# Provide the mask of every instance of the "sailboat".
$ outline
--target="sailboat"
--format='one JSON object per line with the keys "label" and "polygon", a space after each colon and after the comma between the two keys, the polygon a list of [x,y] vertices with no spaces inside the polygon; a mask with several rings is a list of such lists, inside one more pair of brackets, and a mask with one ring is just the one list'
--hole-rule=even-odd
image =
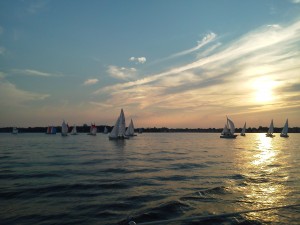
{"label": "sailboat", "polygon": [[273,120],[272,118],[267,134],[266,132],[266,137],[275,137],[275,135],[273,135],[274,129]]}
{"label": "sailboat", "polygon": [[18,130],[17,127],[13,127],[12,132],[12,134],[18,134]]}
{"label": "sailboat", "polygon": [[127,129],[126,130],[125,135],[128,136],[136,136],[138,135],[134,134],[134,127],[132,119],[131,120],[131,121]]}
{"label": "sailboat", "polygon": [[245,136],[246,128],[246,121],[240,135],[243,136]]}
{"label": "sailboat", "polygon": [[224,127],[222,132],[220,138],[235,138],[238,136],[234,134],[235,130],[235,127],[233,121],[231,121],[227,116],[227,122]]}
{"label": "sailboat", "polygon": [[126,136],[125,131],[126,126],[124,113],[122,108],[119,116],[110,134],[109,135],[109,139],[112,140],[123,139],[127,139],[130,137]]}
{"label": "sailboat", "polygon": [[102,133],[107,134],[108,132],[108,130],[106,126],[104,128],[104,132]]}
{"label": "sailboat", "polygon": [[95,124],[96,123],[92,124],[91,123],[90,132],[87,134],[90,135],[96,136],[97,130],[97,128]]}
{"label": "sailboat", "polygon": [[289,137],[288,132],[288,119],[287,119],[284,126],[280,135],[280,137]]}
{"label": "sailboat", "polygon": [[46,134],[56,134],[56,127],[52,126],[48,126],[47,129]]}
{"label": "sailboat", "polygon": [[72,129],[71,134],[72,135],[77,135],[77,133],[78,135],[77,130],[75,123]]}
{"label": "sailboat", "polygon": [[64,122],[66,121],[63,121],[61,131],[61,135],[64,136],[68,136],[68,133],[67,135],[68,131],[68,125]]}

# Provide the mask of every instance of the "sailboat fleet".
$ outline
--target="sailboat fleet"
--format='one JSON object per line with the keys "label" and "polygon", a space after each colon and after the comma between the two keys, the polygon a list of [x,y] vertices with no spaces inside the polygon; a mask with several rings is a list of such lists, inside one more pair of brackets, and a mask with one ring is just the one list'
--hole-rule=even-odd
{"label": "sailboat fleet", "polygon": [[[137,136],[135,132],[134,124],[132,118],[126,130],[126,124],[125,117],[123,109],[121,109],[120,115],[119,115],[111,132],[109,133],[107,128],[105,125],[103,133],[108,135],[109,140],[118,140],[129,139],[129,137]],[[235,132],[235,126],[233,121],[226,116],[226,122],[220,136],[220,138],[234,139],[238,136]],[[279,137],[289,138],[288,131],[288,119],[287,118]],[[68,136],[69,127],[67,123],[63,120],[61,127],[61,136]],[[274,132],[274,124],[272,119],[265,137],[275,137]],[[90,130],[88,135],[96,136],[97,132],[97,126],[91,122]],[[56,127],[52,126],[48,126],[45,134],[56,134]],[[75,124],[74,124],[70,133],[72,135],[78,135],[77,129]],[[246,121],[240,134],[242,136],[246,136]],[[17,134],[19,130],[15,127],[13,127],[12,134]],[[141,128],[138,133],[142,133]]]}

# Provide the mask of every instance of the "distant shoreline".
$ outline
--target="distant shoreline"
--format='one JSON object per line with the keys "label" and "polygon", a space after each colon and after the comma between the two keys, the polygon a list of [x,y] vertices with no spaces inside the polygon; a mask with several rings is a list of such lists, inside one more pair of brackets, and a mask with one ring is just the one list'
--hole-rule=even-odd
{"label": "distant shoreline", "polygon": [[[136,128],[135,131],[137,134],[139,131],[147,133],[221,133],[223,129],[224,128],[172,128],[162,127],[160,128],[155,127],[151,128]],[[20,133],[46,133],[47,129],[47,127],[30,127],[26,128],[18,127],[19,134]],[[268,131],[268,127],[263,127],[261,126],[257,128],[250,127],[246,129],[246,133],[265,133]],[[88,133],[90,130],[90,126],[76,126],[78,134],[79,133]],[[99,133],[104,132],[104,129],[106,126],[109,132],[112,130],[113,126],[98,125],[100,126],[96,126]],[[13,127],[3,127],[1,128],[0,129],[0,133],[11,133]],[[288,132],[291,133],[300,133],[300,127],[290,127]],[[282,127],[275,127],[274,129],[274,133],[281,133],[282,129]],[[58,133],[62,132],[61,131],[61,127],[59,126],[55,126],[57,130]],[[236,128],[235,131],[236,133],[240,133],[242,129],[243,128]],[[68,127],[71,129],[72,127],[73,126]]]}

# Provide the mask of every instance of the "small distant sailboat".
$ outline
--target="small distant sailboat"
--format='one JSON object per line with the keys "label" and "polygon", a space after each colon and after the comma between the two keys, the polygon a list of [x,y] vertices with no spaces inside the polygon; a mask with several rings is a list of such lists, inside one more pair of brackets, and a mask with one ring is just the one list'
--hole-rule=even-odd
{"label": "small distant sailboat", "polygon": [[245,136],[246,128],[246,121],[240,135],[243,136]]}
{"label": "small distant sailboat", "polygon": [[288,119],[287,119],[284,126],[280,135],[280,137],[289,137],[288,132]]}
{"label": "small distant sailboat", "polygon": [[47,129],[46,134],[56,134],[56,127],[52,126],[48,126]]}
{"label": "small distant sailboat", "polygon": [[227,122],[224,127],[222,132],[220,138],[235,138],[238,136],[234,134],[235,130],[235,127],[233,121],[231,121],[227,116]]}
{"label": "small distant sailboat", "polygon": [[91,124],[90,130],[91,131],[87,134],[90,135],[96,136],[97,130],[97,128],[95,124]]}
{"label": "small distant sailboat", "polygon": [[18,130],[17,127],[13,127],[12,132],[12,134],[18,134]]}
{"label": "small distant sailboat", "polygon": [[66,121],[63,121],[61,131],[61,135],[64,136],[68,136],[68,125],[64,122]]}
{"label": "small distant sailboat", "polygon": [[77,135],[77,133],[78,135],[77,130],[75,123],[72,129],[71,134],[72,135]]}
{"label": "small distant sailboat", "polygon": [[104,133],[103,131],[104,134],[108,134],[108,130],[106,126],[104,128]]}
{"label": "small distant sailboat", "polygon": [[119,116],[110,134],[109,135],[109,139],[111,140],[124,139],[128,139],[128,135],[127,137],[125,133],[126,126],[124,113],[122,108]]}
{"label": "small distant sailboat", "polygon": [[273,135],[274,129],[273,120],[272,118],[267,134],[266,132],[266,137],[275,137],[275,135]]}
{"label": "small distant sailboat", "polygon": [[127,129],[126,130],[125,135],[129,137],[130,136],[137,136],[134,132],[134,125],[132,119],[131,120],[131,121]]}

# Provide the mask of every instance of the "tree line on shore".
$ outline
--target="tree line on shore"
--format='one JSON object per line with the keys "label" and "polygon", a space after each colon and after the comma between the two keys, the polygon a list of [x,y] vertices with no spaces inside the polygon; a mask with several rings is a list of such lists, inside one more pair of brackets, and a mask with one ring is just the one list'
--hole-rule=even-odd
{"label": "tree line on shore", "polygon": [[[162,127],[160,128],[154,127],[152,128],[137,128],[136,127],[135,132],[156,133],[162,133],[160,132],[166,133],[168,132],[173,133],[177,132],[196,133],[204,132],[213,133],[221,133],[223,129],[224,128],[172,128]],[[34,127],[20,128],[18,127],[19,134],[20,133],[46,133],[47,127]],[[250,127],[246,129],[246,133],[264,133],[268,131],[268,127],[264,127],[260,126],[258,128]],[[79,133],[88,133],[90,130],[90,126],[84,125],[82,126],[76,126],[78,134]],[[109,133],[112,130],[113,126],[110,126],[100,125],[95,127],[97,127],[97,132],[101,133],[104,132],[104,128],[106,127]],[[0,133],[11,133],[13,128],[14,127],[2,127],[4,128],[0,128]],[[300,133],[300,127],[292,127],[294,128],[289,128],[288,132],[291,133]],[[282,131],[282,127],[279,128],[275,127],[274,129],[274,133],[279,133]],[[55,126],[57,130],[58,133],[61,132],[61,126]],[[235,132],[240,133],[242,129],[243,128],[236,128]],[[71,130],[72,126],[68,128]]]}

